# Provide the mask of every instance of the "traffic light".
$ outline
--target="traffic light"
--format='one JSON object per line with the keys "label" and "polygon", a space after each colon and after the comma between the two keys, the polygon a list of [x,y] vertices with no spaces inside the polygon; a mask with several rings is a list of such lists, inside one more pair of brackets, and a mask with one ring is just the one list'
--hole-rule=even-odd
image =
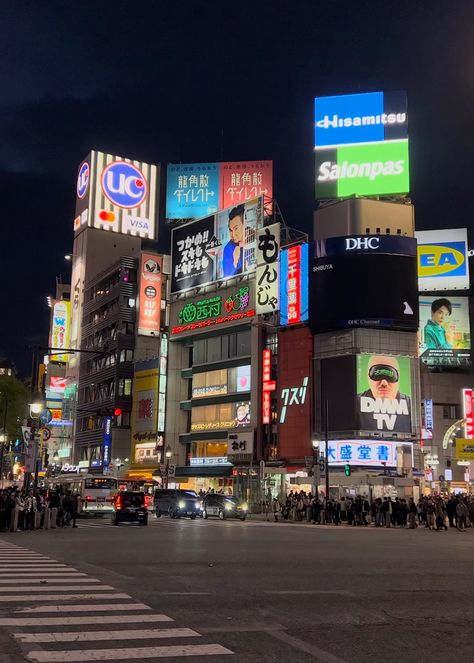
{"label": "traffic light", "polygon": [[347,476],[347,477],[351,475],[351,466],[349,464],[345,464],[344,469],[345,476]]}

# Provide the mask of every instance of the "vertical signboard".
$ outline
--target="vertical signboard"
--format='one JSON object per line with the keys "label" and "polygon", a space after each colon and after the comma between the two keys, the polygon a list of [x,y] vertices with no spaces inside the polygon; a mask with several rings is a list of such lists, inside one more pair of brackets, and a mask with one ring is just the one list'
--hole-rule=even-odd
{"label": "vertical signboard", "polygon": [[214,258],[211,251],[212,245],[216,243],[214,235],[214,217],[210,216],[192,223],[174,228],[172,232],[172,271],[171,292],[177,292],[206,284],[214,280]]}
{"label": "vertical signboard", "polygon": [[256,281],[257,314],[273,313],[279,310],[279,261],[280,239],[280,224],[278,223],[259,229],[257,235],[257,258]]}
{"label": "vertical signboard", "polygon": [[262,424],[271,424],[271,392],[276,390],[276,382],[271,380],[271,350],[267,348],[263,350],[262,355]]}
{"label": "vertical signboard", "polygon": [[454,367],[471,365],[471,352],[469,306],[469,297],[443,297],[428,295],[422,295],[419,300],[420,321],[419,340],[419,352],[421,361],[425,364],[431,366]]}
{"label": "vertical signboard", "polygon": [[113,155],[92,151],[79,167],[76,190],[76,216],[74,222],[75,235],[86,227],[90,227],[155,240],[156,208],[158,193],[158,166]]}
{"label": "vertical signboard", "polygon": [[140,259],[139,293],[138,306],[138,334],[145,336],[153,336],[159,334],[160,330],[161,302],[162,258],[163,257],[150,253],[142,252]]}
{"label": "vertical signboard", "polygon": [[134,370],[132,418],[131,424],[132,428],[132,444],[131,455],[132,463],[142,465],[148,463],[158,464],[158,438],[157,423],[159,400],[159,389],[160,359],[153,359],[147,361],[136,363]]}
{"label": "vertical signboard", "polygon": [[465,425],[465,439],[474,439],[474,427],[473,404],[473,388],[466,388],[462,390],[463,410],[463,418],[466,420]]}
{"label": "vertical signboard", "polygon": [[104,428],[102,448],[102,464],[105,469],[110,463],[111,452],[112,436],[112,417],[107,415],[104,419]]}
{"label": "vertical signboard", "polygon": [[423,418],[422,439],[427,440],[431,440],[433,437],[433,399],[425,399],[423,402]]}
{"label": "vertical signboard", "polygon": [[199,218],[215,213],[219,208],[219,163],[197,163],[195,164],[169,164],[167,168],[166,213],[166,218],[169,220]]}
{"label": "vertical signboard", "polygon": [[264,195],[271,198],[273,195],[273,161],[265,160],[267,161],[247,162],[224,162],[220,164],[220,208],[222,209],[240,204],[257,197]]}
{"label": "vertical signboard", "polygon": [[308,281],[309,277],[308,252],[308,244],[306,243],[283,249],[280,254],[280,324],[285,326],[299,323],[308,320]]}
{"label": "vertical signboard", "polygon": [[[65,349],[69,347],[71,322],[70,318],[71,314],[70,301],[55,301],[53,308],[50,342],[51,347],[59,349]],[[68,360],[68,355],[66,354],[50,355],[50,361],[65,362]]]}
{"label": "vertical signboard", "polygon": [[466,227],[460,229],[451,229],[427,231],[419,231],[415,233],[418,244],[417,252],[418,256],[418,271],[419,291],[435,291],[469,289],[468,240]]}
{"label": "vertical signboard", "polygon": [[162,334],[161,338],[160,349],[159,385],[157,428],[158,432],[164,433],[165,429],[166,401],[167,377],[168,345],[168,334]]}

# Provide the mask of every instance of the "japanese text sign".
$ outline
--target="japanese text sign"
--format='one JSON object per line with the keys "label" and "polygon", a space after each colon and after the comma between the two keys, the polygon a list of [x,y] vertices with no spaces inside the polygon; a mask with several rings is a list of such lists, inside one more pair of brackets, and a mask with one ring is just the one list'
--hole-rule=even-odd
{"label": "japanese text sign", "polygon": [[335,441],[331,440],[328,444],[328,461],[330,466],[347,464],[377,466],[396,466],[396,458],[397,460],[396,448],[398,443],[386,441],[360,440],[355,441],[351,440],[339,440]]}
{"label": "japanese text sign", "polygon": [[169,164],[167,170],[166,209],[166,218],[170,220],[181,219],[200,218],[214,213],[220,208],[219,193],[219,163],[197,163],[195,164]]}
{"label": "japanese text sign", "polygon": [[463,417],[466,421],[465,426],[465,437],[468,439],[474,439],[474,423],[473,400],[473,392],[472,388],[467,388],[462,390],[463,410]]}
{"label": "japanese text sign", "polygon": [[260,229],[257,236],[257,259],[256,280],[257,314],[262,314],[275,312],[279,310],[279,260],[280,238],[280,224],[277,223]]}
{"label": "japanese text sign", "polygon": [[283,325],[291,325],[308,320],[308,281],[309,277],[308,254],[308,244],[304,243],[290,247],[281,251],[280,256],[280,323]]}
{"label": "japanese text sign", "polygon": [[155,254],[142,252],[140,260],[139,296],[138,305],[138,335],[151,336],[159,334],[160,330],[161,302],[162,257]]}

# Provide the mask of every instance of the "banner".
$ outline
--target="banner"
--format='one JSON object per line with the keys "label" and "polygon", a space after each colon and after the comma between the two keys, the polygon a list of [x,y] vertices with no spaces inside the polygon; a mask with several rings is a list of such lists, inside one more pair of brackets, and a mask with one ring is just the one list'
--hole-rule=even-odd
{"label": "banner", "polygon": [[166,218],[170,220],[198,218],[207,216],[216,212],[220,209],[219,187],[219,163],[197,163],[195,164],[168,164],[167,171],[166,206]]}
{"label": "banner", "polygon": [[161,303],[162,273],[162,257],[155,254],[142,252],[140,258],[139,294],[138,303],[138,335],[149,336],[159,335],[160,329]]}
{"label": "banner", "polygon": [[[71,320],[71,305],[70,301],[56,300],[53,306],[53,310],[51,326],[50,345],[55,348],[61,349],[65,349],[69,347],[70,340]],[[67,354],[50,355],[50,361],[57,362],[67,362],[69,355]]]}
{"label": "banner", "polygon": [[247,201],[262,195],[271,198],[273,197],[273,161],[260,161],[258,162],[224,162],[220,164],[220,208],[222,209],[241,204]]}
{"label": "banner", "polygon": [[280,241],[280,224],[278,223],[259,229],[257,237],[257,259],[256,284],[257,314],[272,313],[279,310],[279,263]]}
{"label": "banner", "polygon": [[161,448],[163,441],[158,434],[157,428],[158,420],[159,396],[160,359],[153,359],[135,364],[133,384],[133,403],[131,420],[132,442],[131,457],[132,463],[141,465],[146,463],[159,464],[161,456]]}
{"label": "banner", "polygon": [[468,439],[456,438],[455,443],[455,459],[461,461],[474,461],[474,440]]}
{"label": "banner", "polygon": [[420,291],[440,291],[469,289],[468,245],[467,228],[442,230],[422,231],[415,233],[418,244],[418,278]]}
{"label": "banner", "polygon": [[374,355],[362,354],[357,356],[357,396],[359,420],[359,426],[360,430],[376,431],[388,433],[412,433],[412,411],[411,362],[408,357],[385,355]]}
{"label": "banner", "polygon": [[469,310],[469,297],[448,297],[422,296],[419,300],[420,322],[419,347],[420,357],[423,363],[429,366],[452,367],[469,367],[471,363],[471,348]]}

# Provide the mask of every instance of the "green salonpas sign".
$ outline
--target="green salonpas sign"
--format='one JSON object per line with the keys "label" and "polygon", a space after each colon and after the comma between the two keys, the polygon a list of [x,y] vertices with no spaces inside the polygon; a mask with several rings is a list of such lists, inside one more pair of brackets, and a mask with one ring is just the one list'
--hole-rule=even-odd
{"label": "green salonpas sign", "polygon": [[316,198],[320,199],[339,198],[355,195],[386,195],[407,194],[409,190],[409,166],[408,139],[366,144],[357,144],[329,149],[316,151]]}

